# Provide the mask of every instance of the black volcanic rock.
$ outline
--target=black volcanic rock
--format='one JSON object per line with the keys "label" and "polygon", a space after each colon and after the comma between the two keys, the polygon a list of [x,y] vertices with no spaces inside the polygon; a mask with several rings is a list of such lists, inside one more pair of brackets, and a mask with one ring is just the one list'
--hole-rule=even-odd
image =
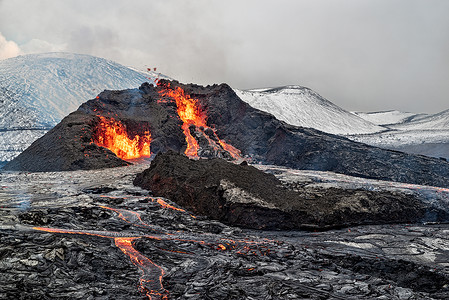
{"label": "black volcanic rock", "polygon": [[[170,97],[159,94],[165,90],[180,87],[193,98],[198,99],[201,107],[207,114],[207,125],[215,130],[219,138],[239,149],[244,157],[248,157],[257,162],[286,166],[292,168],[328,171],[360,177],[443,187],[449,187],[449,163],[442,160],[378,148],[355,142],[339,136],[324,133],[314,129],[292,126],[278,120],[272,115],[253,108],[241,100],[228,85],[224,84],[205,87],[191,84],[184,85],[174,81],[161,80],[157,87],[145,83],[139,89],[119,91],[106,91],[100,94],[98,98],[84,103],[76,112],[65,119],[50,133],[40,139],[18,157],[4,167],[8,170],[56,171],[61,170],[101,168],[127,164],[119,159],[111,159],[111,153],[106,150],[95,150],[92,156],[78,154],[91,146],[92,131],[95,125],[97,115],[112,117],[126,125],[130,134],[137,134],[148,129],[152,136],[151,149],[153,153],[170,150],[182,153],[186,148],[186,141],[181,127],[182,123],[177,114],[176,104]],[[202,140],[198,130],[193,127],[189,129],[197,139],[201,147],[198,153],[207,157],[219,156],[226,157],[226,150],[211,151]],[[84,139],[80,142],[73,135],[82,133],[67,129],[73,122],[86,130]],[[61,137],[61,147],[52,147],[56,137]]]}
{"label": "black volcanic rock", "polygon": [[[0,223],[0,299],[109,299],[148,300],[148,288],[141,289],[140,282],[146,287],[155,282],[161,282],[170,299],[252,300],[257,299],[365,299],[374,300],[397,299],[449,299],[449,270],[447,249],[449,224],[371,225],[319,232],[289,231],[261,231],[236,228],[177,209],[176,204],[168,199],[159,199],[132,185],[135,174],[144,169],[142,165],[89,172],[52,172],[44,173],[0,172],[1,191]],[[123,252],[116,241],[125,237],[132,237],[131,249]],[[38,230],[34,226],[72,231],[67,233]],[[449,194],[444,191],[439,193],[435,190],[429,197]],[[166,299],[153,293],[151,300]],[[139,259],[131,259],[131,253],[140,253]],[[153,269],[153,265],[160,266],[164,272]]]}
{"label": "black volcanic rock", "polygon": [[52,129],[43,137],[35,142],[15,159],[8,163],[4,168],[8,170],[47,171],[63,170],[94,169],[129,165],[129,163],[118,158],[114,153],[107,149],[90,142],[92,129],[99,120],[95,115],[87,115],[81,112],[76,111],[65,118],[56,126]]}
{"label": "black volcanic rock", "polygon": [[152,191],[154,195],[168,198],[198,214],[205,215],[228,224],[258,229],[321,229],[359,224],[376,224],[400,222],[414,222],[423,218],[425,213],[424,205],[416,198],[408,194],[386,191],[348,190],[336,188],[305,188],[293,190],[287,188],[274,175],[266,173],[246,164],[237,165],[221,159],[201,160],[195,161],[173,152],[156,155],[149,169],[137,175],[134,184]]}

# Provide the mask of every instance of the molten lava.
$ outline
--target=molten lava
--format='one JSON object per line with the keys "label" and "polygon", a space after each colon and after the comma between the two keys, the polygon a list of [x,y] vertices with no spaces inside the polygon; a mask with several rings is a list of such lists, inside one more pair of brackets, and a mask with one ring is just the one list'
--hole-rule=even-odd
{"label": "molten lava", "polygon": [[197,127],[203,126],[203,127],[207,126],[206,123],[207,117],[201,108],[199,103],[197,99],[193,99],[188,95],[186,95],[183,89],[177,86],[174,90],[169,88],[169,84],[167,89],[162,91],[161,94],[164,96],[168,96],[174,99],[176,103],[178,115],[183,123],[182,128],[186,138],[187,146],[185,153],[188,157],[192,157],[197,158],[199,146],[195,138],[191,135],[190,130],[190,125],[193,125]]}
{"label": "molten lava", "polygon": [[[187,147],[185,151],[185,155],[191,158],[198,158],[198,151],[200,147],[196,139],[191,133],[190,129],[192,125],[195,126],[196,131],[201,133],[208,141],[210,146],[214,149],[222,148],[230,154],[235,159],[241,159],[241,152],[236,148],[219,139],[215,131],[207,125],[207,116],[198,99],[190,98],[180,86],[173,89],[172,90],[169,83],[165,88],[165,89],[159,92],[163,96],[167,96],[172,98],[175,100],[177,107],[177,112],[180,119],[183,123],[182,128],[186,139]],[[206,128],[210,130],[218,142],[218,144],[205,133]],[[164,100],[159,101],[164,103]]]}
{"label": "molten lava", "polygon": [[[165,300],[169,298],[169,293],[163,286],[163,276],[166,274],[162,267],[158,265],[135,249],[133,243],[140,238],[147,238],[153,240],[178,241],[183,243],[190,242],[208,246],[212,249],[223,251],[231,251],[238,255],[245,255],[264,256],[270,254],[270,246],[277,241],[269,240],[254,241],[245,239],[241,240],[224,239],[214,234],[190,234],[186,232],[179,231],[170,233],[161,228],[163,230],[158,230],[156,226],[144,223],[141,218],[140,213],[128,210],[108,207],[101,205],[101,208],[113,211],[117,213],[119,218],[128,223],[140,227],[146,227],[154,231],[160,231],[155,234],[133,234],[110,231],[80,230],[40,227],[33,227],[34,230],[53,233],[86,235],[113,239],[117,247],[130,258],[131,262],[139,269],[141,274],[140,283],[140,290],[151,300]],[[183,209],[178,209],[168,204],[160,198],[157,202],[164,207],[171,208],[173,212],[177,211],[185,213]],[[186,255],[194,255],[193,253],[177,250],[157,248],[161,250]]]}
{"label": "molten lava", "polygon": [[120,122],[112,118],[108,119],[99,115],[100,121],[94,133],[93,141],[99,146],[107,148],[116,154],[120,159],[133,159],[143,157],[150,157],[151,155],[150,149],[151,137],[150,131],[146,131],[141,135],[136,135],[131,139],[128,134],[124,125]]}

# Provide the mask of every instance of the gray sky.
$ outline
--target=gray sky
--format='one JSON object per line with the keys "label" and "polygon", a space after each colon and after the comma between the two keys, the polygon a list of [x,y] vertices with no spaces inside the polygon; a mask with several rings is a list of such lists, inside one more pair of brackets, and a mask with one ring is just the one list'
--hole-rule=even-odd
{"label": "gray sky", "polygon": [[159,71],[180,81],[208,84],[225,82],[236,88],[246,89],[294,84],[310,87],[339,106],[349,110],[371,111],[394,109],[416,112],[434,112],[449,109],[449,0],[205,0],[45,0],[0,0],[0,59],[28,53],[63,51],[89,54],[113,60],[125,65],[140,68],[157,67]]}

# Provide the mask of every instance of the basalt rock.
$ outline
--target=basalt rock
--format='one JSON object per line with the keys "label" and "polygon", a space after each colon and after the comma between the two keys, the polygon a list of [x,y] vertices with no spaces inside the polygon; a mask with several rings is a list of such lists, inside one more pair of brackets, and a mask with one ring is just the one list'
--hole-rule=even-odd
{"label": "basalt rock", "polygon": [[[145,169],[142,165],[104,170],[36,173],[14,172],[0,172],[0,299],[111,299],[148,300],[150,291],[141,287],[160,282],[165,290],[164,296],[151,293],[151,300],[175,299],[192,300],[212,299],[217,300],[292,299],[398,300],[409,299],[438,300],[449,299],[448,224],[369,225],[318,232],[290,231],[264,231],[235,228],[185,211],[168,199],[149,196],[147,192],[132,185],[135,175]],[[132,248],[122,252],[115,240],[121,237],[133,237]],[[448,196],[448,191],[435,191],[427,197]],[[131,259],[131,254],[138,254],[140,259]],[[153,264],[164,270],[151,268]]]}
{"label": "basalt rock", "polygon": [[[95,99],[84,103],[77,111],[66,118],[49,133],[37,141],[4,168],[8,170],[50,171],[101,168],[124,165],[128,163],[117,158],[106,149],[101,149],[92,143],[92,136],[100,116],[114,118],[126,126],[129,135],[133,136],[147,130],[151,133],[151,152],[155,153],[167,151],[184,152],[187,146],[185,137],[181,127],[183,123],[178,116],[176,104],[170,96],[163,96],[163,91],[173,90],[179,87],[183,89],[186,95],[198,100],[199,108],[207,114],[207,126],[214,129],[216,136],[240,150],[243,157],[248,158],[255,162],[285,166],[297,169],[329,171],[360,177],[443,187],[449,187],[449,163],[443,160],[382,149],[351,141],[345,138],[325,133],[312,129],[292,126],[278,120],[272,115],[253,108],[241,100],[228,85],[223,84],[204,87],[192,84],[184,85],[174,81],[161,80],[156,87],[145,83],[139,89],[119,91],[105,91]],[[230,157],[225,149],[211,149],[208,145],[208,129],[202,129],[191,126],[189,130],[200,146],[198,154],[205,157]]]}
{"label": "basalt rock", "polygon": [[191,160],[184,156],[171,152],[156,155],[149,169],[137,175],[134,184],[150,190],[157,196],[168,198],[196,213],[233,225],[258,229],[281,230],[294,229],[325,229],[344,226],[366,224],[377,224],[403,222],[416,222],[423,218],[426,210],[424,204],[412,195],[399,192],[383,191],[352,190],[336,188],[307,187],[290,189],[272,174],[265,173],[247,164],[237,165],[221,159],[201,160]]}

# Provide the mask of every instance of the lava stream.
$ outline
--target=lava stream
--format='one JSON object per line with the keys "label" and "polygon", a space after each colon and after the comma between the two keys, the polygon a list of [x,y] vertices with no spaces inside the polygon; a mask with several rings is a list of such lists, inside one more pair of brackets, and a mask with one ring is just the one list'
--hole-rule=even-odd
{"label": "lava stream", "polygon": [[[133,242],[140,238],[145,238],[162,241],[175,241],[196,243],[207,246],[211,249],[222,251],[231,251],[240,255],[247,255],[264,256],[270,253],[268,245],[272,245],[277,241],[269,240],[264,240],[260,241],[223,239],[216,235],[212,234],[193,234],[179,231],[170,233],[143,222],[139,213],[123,209],[112,208],[105,206],[100,206],[101,208],[111,210],[117,213],[119,218],[126,222],[139,227],[146,227],[150,229],[159,231],[158,233],[151,235],[132,234],[109,231],[81,230],[62,229],[42,227],[33,227],[34,230],[53,233],[85,235],[114,239],[115,245],[124,253],[128,256],[133,264],[138,267],[141,273],[140,288],[151,300],[163,300],[168,299],[169,292],[163,287],[162,280],[165,273],[162,268],[136,250],[133,246]],[[160,198],[156,201],[163,207],[171,208],[171,210],[184,211],[168,204]],[[193,255],[190,252],[159,248],[160,250],[185,255]]]}
{"label": "lava stream", "polygon": [[[190,126],[193,125],[207,138],[210,144],[210,139],[204,131],[206,129],[210,129],[221,146],[227,152],[235,159],[241,159],[241,152],[236,148],[228,144],[219,138],[214,130],[207,125],[207,115],[205,111],[201,106],[198,99],[192,98],[180,87],[173,88],[172,90],[169,83],[159,93],[163,96],[167,96],[172,98],[175,100],[177,107],[177,112],[180,119],[183,123],[182,127],[187,145],[185,152],[185,155],[191,158],[198,158],[198,151],[200,147],[197,141],[190,131]],[[158,103],[167,102],[164,100],[159,100]],[[159,83],[158,86],[163,87]]]}
{"label": "lava stream", "polygon": [[[124,253],[129,256],[132,263],[138,267],[141,272],[140,284],[140,288],[149,298],[149,300],[163,300],[168,299],[168,291],[163,288],[162,282],[162,278],[165,273],[164,270],[149,259],[133,248],[132,242],[137,239],[141,238],[141,236],[119,236],[122,234],[115,232],[108,232],[84,230],[80,231],[76,230],[51,228],[39,227],[33,227],[34,230],[56,233],[87,235],[108,238],[113,238],[116,246]],[[145,237],[159,240],[160,238],[156,236],[145,236]],[[157,277],[157,281],[153,279]]]}
{"label": "lava stream", "polygon": [[[137,266],[141,271],[140,286],[142,291],[148,296],[150,300],[168,299],[168,291],[163,288],[162,279],[165,273],[163,269],[159,266],[155,264],[149,259],[133,248],[132,244],[133,240],[138,239],[135,237],[130,238],[114,238],[115,244],[123,253],[129,256],[133,264]],[[154,280],[154,274],[158,274],[156,280]]]}

